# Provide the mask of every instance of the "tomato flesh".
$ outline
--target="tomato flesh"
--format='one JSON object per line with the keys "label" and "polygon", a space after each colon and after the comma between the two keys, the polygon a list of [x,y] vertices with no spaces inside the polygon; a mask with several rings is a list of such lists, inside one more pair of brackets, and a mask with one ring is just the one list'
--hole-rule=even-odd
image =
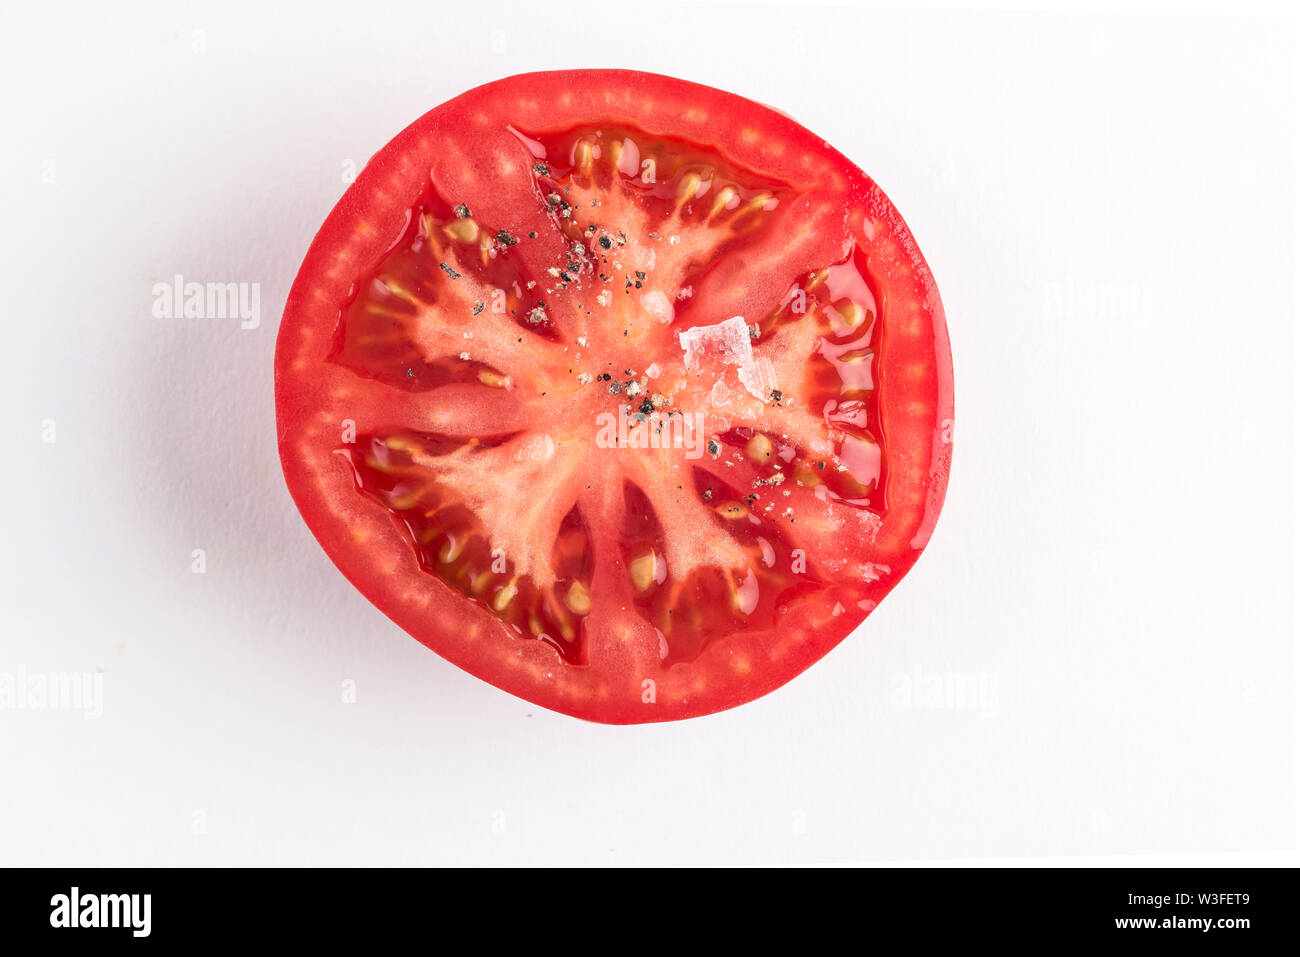
{"label": "tomato flesh", "polygon": [[[568,714],[617,723],[688,717],[739,704],[787,681],[844,637],[910,567],[931,532],[946,485],[951,423],[951,374],[942,309],[929,271],[895,210],[865,175],[794,123],[763,107],[685,82],[617,70],[514,77],[471,92],[423,117],[377,156],[326,222],[294,286],[277,349],[277,404],[286,477],[304,516],[335,562],[384,612],[439,653],[511,692]],[[679,128],[693,110],[732,125],[709,133]],[[657,108],[633,113],[617,94],[651,92]]]}

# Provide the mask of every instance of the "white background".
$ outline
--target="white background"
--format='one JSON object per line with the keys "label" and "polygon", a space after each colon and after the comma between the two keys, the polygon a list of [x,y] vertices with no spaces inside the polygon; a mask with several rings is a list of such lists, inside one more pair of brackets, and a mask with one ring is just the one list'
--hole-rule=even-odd
{"label": "white background", "polygon": [[[137,4],[134,14],[40,4],[9,11],[1,47],[4,351],[0,672],[103,672],[103,718],[64,711],[0,710],[0,864],[415,863],[770,863],[1288,851],[1296,842],[1294,594],[1296,167],[1296,21],[1262,18],[689,3],[545,5],[498,3],[310,6]],[[854,636],[793,684],[734,712],[669,725],[615,728],[585,724],[516,700],[450,666],[398,630],[337,574],[296,513],[280,478],[273,425],[272,356],[282,302],[313,233],[344,189],[343,175],[426,109],[480,83],[512,73],[570,66],[622,66],[680,75],[780,107],[826,138],[873,175],[903,211],[936,274],[948,313],[956,370],[958,427],[948,504],[930,548],[908,578]],[[175,276],[261,283],[262,324],[152,318],[151,285]],[[959,680],[982,682],[983,699],[955,708],[926,689]],[[346,679],[357,682],[357,704],[340,703]],[[202,548],[208,571],[192,574],[191,551]]]}

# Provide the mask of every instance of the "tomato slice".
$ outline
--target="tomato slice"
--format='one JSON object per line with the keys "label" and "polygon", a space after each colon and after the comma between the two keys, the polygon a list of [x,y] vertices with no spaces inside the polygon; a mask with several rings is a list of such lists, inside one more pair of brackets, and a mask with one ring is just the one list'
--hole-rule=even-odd
{"label": "tomato slice", "polygon": [[391,619],[443,657],[500,688],[557,711],[610,724],[670,720],[715,712],[761,696],[801,672],[851,632],[911,567],[932,533],[946,489],[953,408],[951,366],[943,309],[931,273],[897,210],[867,175],[785,115],[730,94],[676,79],[628,71],[596,70],[520,75],[479,87],[427,113],[378,152],[335,208],[312,243],[288,300],[276,348],[276,397],[280,452],[288,486],[310,528],[341,571]]}

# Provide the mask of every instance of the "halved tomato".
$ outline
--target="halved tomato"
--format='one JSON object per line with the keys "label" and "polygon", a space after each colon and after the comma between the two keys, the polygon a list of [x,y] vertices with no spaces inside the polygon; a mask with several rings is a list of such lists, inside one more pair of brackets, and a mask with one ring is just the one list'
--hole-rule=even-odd
{"label": "halved tomato", "polygon": [[819,138],[779,112],[727,93],[664,76],[596,69],[515,76],[474,89],[428,112],[375,155],[315,237],[289,297],[275,355],[279,447],[288,486],[310,528],[338,567],[383,612],[438,654],[502,689],[557,711],[611,724],[671,720],[714,712],[757,698],[803,671],[855,628],[918,558],[936,523],[949,475],[952,374],[943,310],[930,272],[899,213],[872,180]]}

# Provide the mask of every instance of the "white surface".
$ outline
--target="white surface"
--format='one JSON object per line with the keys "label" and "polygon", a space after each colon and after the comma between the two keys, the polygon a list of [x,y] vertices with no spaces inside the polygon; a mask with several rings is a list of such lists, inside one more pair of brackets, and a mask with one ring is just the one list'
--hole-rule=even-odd
{"label": "white surface", "polygon": [[[501,1],[446,10],[420,3],[379,18],[357,3],[286,11],[156,3],[124,16],[32,5],[8,13],[0,61],[6,134],[0,160],[6,307],[0,672],[103,672],[103,718],[64,711],[0,711],[0,864],[790,862],[1281,850],[1295,846],[1294,495],[1296,22],[1260,19],[687,4],[569,4],[560,18]],[[426,109],[482,81],[535,69],[616,65],[681,75],[781,107],[857,160],[902,208],[938,279],[949,317],[956,368],[958,423],[949,502],[926,556],[862,629],[810,672],[761,701],[709,719],[627,729],[584,724],[523,703],[457,670],[403,634],[343,580],[311,538],[284,489],[275,452],[271,365],[279,311],[308,241],[344,188],[341,176]],[[153,318],[150,286],[174,276],[261,283],[263,324]],[[961,709],[906,698],[909,688],[965,676],[984,683],[984,702]],[[357,682],[357,704],[339,703],[344,679]],[[207,574],[190,572],[195,548],[206,550]]]}

